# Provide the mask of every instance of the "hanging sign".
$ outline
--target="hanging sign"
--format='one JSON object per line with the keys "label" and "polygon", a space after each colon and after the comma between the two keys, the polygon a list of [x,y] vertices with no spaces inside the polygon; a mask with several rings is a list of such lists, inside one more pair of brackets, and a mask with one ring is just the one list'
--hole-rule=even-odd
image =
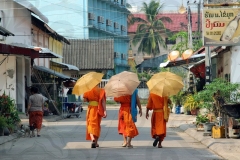
{"label": "hanging sign", "polygon": [[240,29],[239,25],[240,13],[240,8],[212,8],[210,9],[204,9],[203,12],[203,20],[202,25],[203,23],[203,29],[204,45],[207,46],[229,46],[240,45]]}

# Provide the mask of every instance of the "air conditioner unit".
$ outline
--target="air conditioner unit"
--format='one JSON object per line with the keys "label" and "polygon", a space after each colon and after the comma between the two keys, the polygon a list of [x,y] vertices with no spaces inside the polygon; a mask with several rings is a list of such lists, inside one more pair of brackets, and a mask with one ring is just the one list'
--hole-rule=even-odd
{"label": "air conditioner unit", "polygon": [[95,15],[92,13],[88,13],[88,19],[91,20],[95,20]]}
{"label": "air conditioner unit", "polygon": [[118,58],[121,57],[121,53],[115,52],[114,53],[114,58]]}
{"label": "air conditioner unit", "polygon": [[108,19],[106,21],[106,25],[108,26],[112,26],[112,21]]}
{"label": "air conditioner unit", "polygon": [[126,27],[122,25],[121,26],[121,31],[126,31]]}
{"label": "air conditioner unit", "polygon": [[124,54],[121,54],[121,59],[124,59]]}
{"label": "air conditioner unit", "polygon": [[117,29],[119,28],[119,24],[115,22],[114,23],[114,28]]}
{"label": "air conditioner unit", "polygon": [[104,24],[104,17],[101,17],[101,23]]}
{"label": "air conditioner unit", "polygon": [[101,23],[102,19],[101,16],[98,16],[98,23]]}

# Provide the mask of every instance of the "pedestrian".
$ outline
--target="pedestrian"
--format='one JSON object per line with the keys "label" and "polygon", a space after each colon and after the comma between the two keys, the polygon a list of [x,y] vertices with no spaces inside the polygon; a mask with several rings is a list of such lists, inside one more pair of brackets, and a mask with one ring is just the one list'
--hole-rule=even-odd
{"label": "pedestrian", "polygon": [[154,148],[155,147],[158,145],[158,148],[162,148],[162,142],[166,136],[166,123],[168,120],[169,115],[170,111],[167,105],[171,103],[171,101],[167,99],[169,98],[167,97],[162,97],[152,93],[151,92],[149,97],[146,109],[146,119],[150,118],[149,117],[149,110],[153,110],[151,121],[151,137],[155,139],[153,143]]}
{"label": "pedestrian", "polygon": [[[123,136],[123,142],[122,147],[134,148],[133,147],[133,145],[131,143],[132,138],[136,137],[139,134],[136,126],[133,119],[136,118],[132,116],[131,111],[131,101],[132,97],[131,95],[127,95],[125,96],[115,97],[114,99],[115,101],[120,103],[121,105],[119,110],[118,123],[118,130],[119,134]],[[136,102],[139,109],[140,118],[142,115],[142,110],[140,101],[138,95],[136,95]]]}
{"label": "pedestrian", "polygon": [[86,140],[90,140],[92,141],[91,148],[94,148],[99,147],[98,140],[100,136],[101,130],[101,124],[100,126],[101,120],[102,118],[106,118],[107,117],[106,106],[106,99],[105,90],[96,86],[93,89],[85,93],[84,93],[83,97],[85,102],[89,102],[87,111],[86,116]]}
{"label": "pedestrian", "polygon": [[30,129],[32,132],[31,138],[35,136],[34,131],[35,127],[37,130],[37,137],[40,137],[40,132],[42,125],[43,113],[44,103],[44,99],[42,95],[38,93],[38,88],[34,87],[31,87],[30,91],[32,95],[29,98],[28,108],[27,111],[26,115],[28,116],[29,113],[29,123]]}

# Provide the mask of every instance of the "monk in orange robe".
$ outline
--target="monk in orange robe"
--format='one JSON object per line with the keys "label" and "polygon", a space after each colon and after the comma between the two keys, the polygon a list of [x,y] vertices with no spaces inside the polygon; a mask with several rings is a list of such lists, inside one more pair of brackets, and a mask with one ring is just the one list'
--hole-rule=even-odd
{"label": "monk in orange robe", "polygon": [[168,120],[169,114],[169,110],[167,104],[170,103],[170,100],[168,100],[168,97],[161,97],[155,94],[151,93],[150,94],[148,101],[146,112],[146,119],[148,119],[149,115],[149,110],[153,110],[151,121],[151,137],[155,139],[153,143],[153,146],[156,147],[158,143],[158,148],[162,148],[162,146],[161,144],[164,139],[166,136],[166,123]]}
{"label": "monk in orange robe", "polygon": [[100,124],[103,116],[103,118],[106,118],[107,117],[106,106],[106,99],[105,90],[100,88],[97,86],[95,86],[92,90],[85,93],[83,94],[84,101],[90,102],[89,103],[86,115],[86,140],[91,140],[92,142],[91,148],[94,148],[99,147],[98,140],[100,136],[101,128]]}
{"label": "monk in orange robe", "polygon": [[[138,131],[134,122],[132,118],[131,111],[131,95],[125,95],[127,96],[115,97],[114,99],[115,101],[120,103],[121,105],[119,110],[118,123],[118,131],[123,137],[124,143],[123,141],[122,147],[134,148],[133,147],[131,144],[131,139],[138,135]],[[139,108],[139,113],[141,117],[142,115],[142,110],[139,98],[137,97],[137,104]]]}

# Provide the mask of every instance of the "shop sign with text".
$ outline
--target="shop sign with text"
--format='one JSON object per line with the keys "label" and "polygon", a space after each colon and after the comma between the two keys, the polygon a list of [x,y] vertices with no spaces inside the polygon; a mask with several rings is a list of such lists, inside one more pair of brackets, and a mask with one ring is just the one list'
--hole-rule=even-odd
{"label": "shop sign with text", "polygon": [[203,29],[204,45],[207,46],[211,45],[212,46],[220,46],[218,45],[229,46],[240,45],[240,29],[239,25],[240,13],[240,8],[219,8],[215,9],[211,8],[213,9],[204,9],[203,12]]}

